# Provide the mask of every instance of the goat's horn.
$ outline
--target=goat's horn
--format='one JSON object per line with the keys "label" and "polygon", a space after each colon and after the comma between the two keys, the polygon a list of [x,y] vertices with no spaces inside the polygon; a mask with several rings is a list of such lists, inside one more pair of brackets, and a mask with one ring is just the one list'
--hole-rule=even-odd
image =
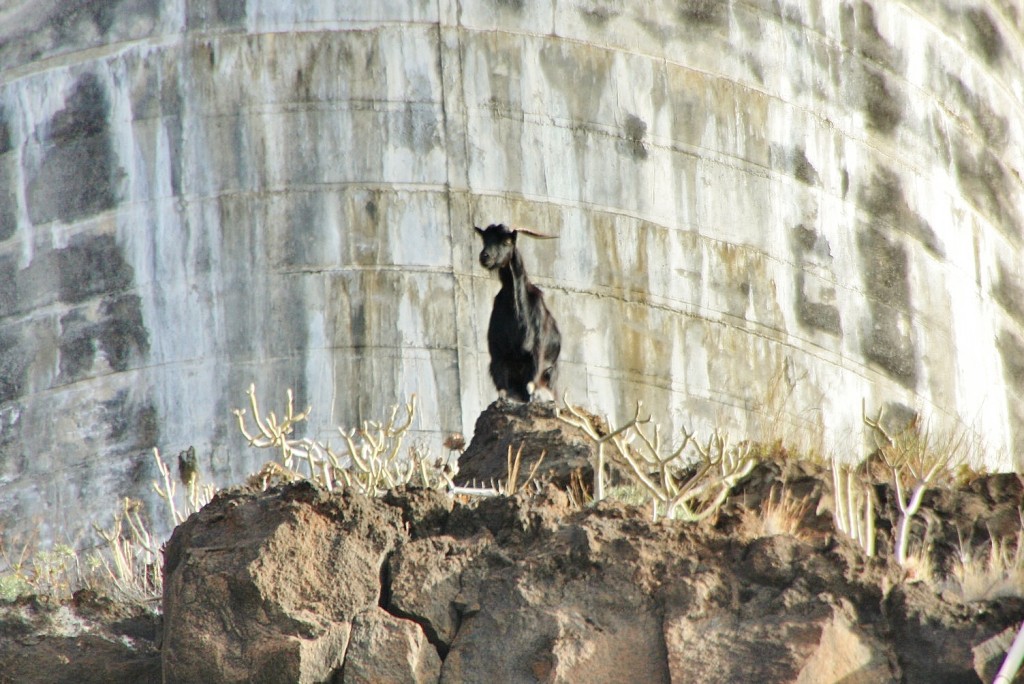
{"label": "goat's horn", "polygon": [[542,233],[537,232],[532,230],[520,228],[514,228],[515,232],[534,238],[539,239],[557,239],[558,236],[549,235]]}

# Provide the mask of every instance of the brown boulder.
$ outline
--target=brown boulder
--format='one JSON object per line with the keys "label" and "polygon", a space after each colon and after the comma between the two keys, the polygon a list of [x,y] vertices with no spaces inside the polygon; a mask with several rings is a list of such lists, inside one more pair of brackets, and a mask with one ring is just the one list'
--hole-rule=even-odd
{"label": "brown boulder", "polygon": [[333,496],[305,481],[263,493],[239,492],[220,494],[205,508],[176,529],[165,551],[165,566],[163,670],[165,682],[327,681],[342,665],[356,616],[377,609],[381,594],[380,576],[386,559],[403,533],[399,510],[350,492]]}
{"label": "brown boulder", "polygon": [[168,548],[163,661],[165,681],[441,681],[574,682],[667,681],[864,682],[969,680],[991,667],[991,639],[1017,624],[1024,613],[1024,598],[967,604],[950,600],[925,582],[907,583],[888,558],[869,559],[829,528],[830,518],[809,505],[801,535],[751,533],[743,500],[767,502],[786,476],[812,498],[824,489],[814,469],[765,468],[743,484],[717,517],[699,525],[650,521],[646,511],[611,501],[578,510],[559,489],[454,503],[435,493],[404,489],[377,501],[300,484],[260,493],[225,493],[177,530]]}
{"label": "brown boulder", "polygon": [[353,622],[350,642],[345,656],[341,682],[372,682],[376,684],[395,684],[437,682],[442,662],[437,651],[430,643],[417,623],[399,618],[379,608],[357,615]]}
{"label": "brown boulder", "polygon": [[509,452],[514,456],[521,448],[520,483],[544,454],[537,472],[538,479],[566,486],[573,472],[590,473],[596,452],[593,443],[582,430],[565,424],[558,418],[556,405],[552,402],[523,403],[504,400],[498,400],[489,405],[477,419],[473,440],[459,458],[458,482],[464,484],[490,485],[507,478]]}

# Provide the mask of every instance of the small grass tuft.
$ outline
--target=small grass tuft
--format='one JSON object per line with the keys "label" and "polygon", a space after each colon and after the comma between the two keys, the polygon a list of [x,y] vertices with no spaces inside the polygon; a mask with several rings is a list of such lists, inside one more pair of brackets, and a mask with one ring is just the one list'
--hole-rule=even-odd
{"label": "small grass tuft", "polygon": [[1015,539],[993,540],[986,548],[974,549],[966,549],[961,545],[960,555],[953,566],[951,576],[945,584],[965,603],[988,601],[1014,597],[1024,597],[1024,528]]}
{"label": "small grass tuft", "polygon": [[744,509],[741,515],[740,534],[749,539],[771,536],[784,535],[802,539],[806,536],[801,530],[805,516],[810,512],[812,505],[809,499],[796,499],[784,488],[777,489],[773,487],[767,500],[763,501],[759,509]]}

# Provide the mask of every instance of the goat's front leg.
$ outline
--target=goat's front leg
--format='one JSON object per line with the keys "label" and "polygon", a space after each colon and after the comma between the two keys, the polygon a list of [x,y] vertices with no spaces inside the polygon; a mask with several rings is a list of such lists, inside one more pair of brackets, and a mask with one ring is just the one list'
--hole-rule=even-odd
{"label": "goat's front leg", "polygon": [[492,361],[489,368],[491,377],[494,384],[498,391],[498,396],[499,400],[507,400],[508,392],[511,383],[509,370],[506,364]]}
{"label": "goat's front leg", "polygon": [[553,366],[546,366],[547,364],[544,354],[541,353],[535,357],[534,368],[534,379],[528,383],[527,390],[530,402],[538,402],[555,401],[555,396],[551,384],[551,380],[554,370]]}

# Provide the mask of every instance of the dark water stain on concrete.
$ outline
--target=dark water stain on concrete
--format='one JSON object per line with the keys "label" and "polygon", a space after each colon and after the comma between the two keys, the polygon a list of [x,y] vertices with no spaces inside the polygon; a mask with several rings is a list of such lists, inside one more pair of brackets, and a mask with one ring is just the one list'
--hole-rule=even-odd
{"label": "dark water stain on concrete", "polygon": [[802,271],[798,271],[796,275],[797,313],[798,321],[806,328],[818,330],[837,337],[842,336],[842,329],[840,316],[838,308],[834,305],[818,301],[814,301],[807,295],[806,276]]}
{"label": "dark water stain on concrete", "polygon": [[840,30],[844,44],[850,46],[856,54],[874,62],[889,70],[896,70],[899,57],[893,47],[880,33],[873,7],[869,2],[860,1],[853,4],[843,4],[840,13]]}
{"label": "dark water stain on concrete", "polygon": [[955,151],[955,162],[957,177],[965,198],[990,220],[1004,235],[1020,245],[1022,240],[1016,197],[1020,195],[1020,179],[1013,180],[1000,160],[991,150],[984,148],[973,152],[965,146],[956,146]]}
{"label": "dark water stain on concrete", "polygon": [[613,57],[606,51],[580,46],[561,44],[545,44],[541,49],[539,55],[540,65],[553,93],[564,97],[569,106],[569,113],[575,121],[583,123],[594,121],[601,104],[602,95],[607,86]]}
{"label": "dark water stain on concrete", "polygon": [[878,132],[885,134],[891,134],[900,124],[903,118],[904,104],[903,99],[890,83],[888,76],[882,71],[870,66],[865,66],[860,80],[862,85],[861,100],[861,107],[865,114],[869,125]]}
{"label": "dark water stain on concrete", "polygon": [[838,307],[834,305],[835,291],[833,287],[819,287],[816,293],[811,288],[809,275],[816,272],[832,277],[831,265],[832,261],[831,249],[825,237],[800,224],[792,230],[791,243],[797,266],[795,273],[796,309],[798,322],[806,328],[820,331],[835,336],[842,336],[842,326]]}
{"label": "dark water stain on concrete", "polygon": [[109,106],[106,92],[95,75],[87,73],[77,81],[62,110],[58,111],[44,128],[43,159],[38,169],[26,185],[26,200],[29,218],[34,225],[57,220],[72,222],[114,207],[118,200],[118,186],[124,173],[114,152],[107,118]]}
{"label": "dark water stain on concrete", "polygon": [[243,28],[247,15],[246,0],[193,0],[187,4],[187,11],[186,22],[189,29],[202,29],[210,27],[235,28]]}
{"label": "dark water stain on concrete", "polygon": [[0,242],[4,242],[14,236],[17,230],[17,200],[15,184],[17,184],[14,160],[6,158],[0,154]]}
{"label": "dark water stain on concrete", "polygon": [[876,229],[872,228],[859,232],[857,240],[862,259],[863,272],[869,294],[878,301],[902,313],[908,314],[912,311],[911,306],[908,259],[905,248]]}
{"label": "dark water stain on concrete", "polygon": [[10,315],[19,309],[18,285],[18,269],[17,260],[14,255],[2,255],[0,259],[0,319]]}
{"label": "dark water stain on concrete", "polygon": [[998,276],[992,292],[993,297],[1000,307],[1018,323],[1024,327],[1024,289],[1020,282],[1020,276],[1004,265],[1001,261],[998,265]]}
{"label": "dark water stain on concrete", "polygon": [[592,27],[603,27],[611,19],[621,14],[621,10],[616,7],[605,5],[599,5],[586,8],[580,8],[580,13],[585,22]]}
{"label": "dark water stain on concrete", "polygon": [[634,160],[643,161],[648,158],[648,150],[644,140],[647,130],[647,123],[635,115],[628,114],[623,129],[625,140],[625,147]]}
{"label": "dark water stain on concrete", "polygon": [[96,341],[91,322],[82,310],[74,309],[60,317],[60,326],[58,346],[60,379],[67,384],[87,376],[88,372],[92,369],[96,353]]}
{"label": "dark water stain on concrete", "polygon": [[10,155],[14,148],[7,111],[0,106],[0,242],[7,240],[15,233],[17,226],[17,220],[16,211],[17,207],[16,186],[17,180],[15,155]]}
{"label": "dark water stain on concrete", "polygon": [[1011,390],[1007,397],[1007,403],[1014,450],[1019,454],[1024,452],[1024,342],[1016,334],[1004,329],[999,334],[996,341],[1002,363],[1004,379]]}
{"label": "dark water stain on concrete", "polygon": [[1009,122],[1007,118],[996,113],[985,100],[970,90],[960,78],[952,74],[947,74],[953,89],[963,106],[971,114],[971,119],[977,128],[981,137],[987,145],[997,148],[1004,146],[1008,142],[1009,128]]}
{"label": "dark water stain on concrete", "polygon": [[820,258],[826,258],[830,260],[832,257],[830,247],[827,240],[816,231],[803,225],[798,225],[793,229],[792,234],[793,241],[799,252],[811,253]]}
{"label": "dark water stain on concrete", "polygon": [[148,332],[143,322],[140,298],[134,294],[124,294],[105,299],[100,306],[100,320],[94,325],[94,332],[100,348],[113,371],[123,371],[128,369],[131,358],[145,356],[149,350],[149,341]]}
{"label": "dark water stain on concrete", "polygon": [[5,108],[0,107],[0,156],[13,150],[13,145],[8,116]]}
{"label": "dark water stain on concrete", "polygon": [[215,5],[218,18],[224,22],[229,24],[236,25],[240,24],[246,19],[246,2],[243,0],[215,0]]}
{"label": "dark water stain on concrete", "polygon": [[729,19],[729,3],[722,0],[679,0],[677,7],[677,16],[680,21],[689,24],[694,24],[700,26],[727,26]]}
{"label": "dark water stain on concrete", "polygon": [[983,56],[987,64],[992,65],[999,61],[1005,50],[1005,42],[999,29],[988,10],[982,7],[971,7],[965,11],[964,17],[968,35],[971,40],[972,47]]}
{"label": "dark water stain on concrete", "polygon": [[425,156],[442,145],[442,133],[440,129],[440,123],[432,106],[414,105],[406,102],[400,114],[395,114],[389,126],[393,131],[393,139],[400,145],[420,155]]}
{"label": "dark water stain on concrete", "polygon": [[872,4],[861,1],[854,4],[846,3],[842,5],[840,15],[840,29],[843,45],[848,46],[859,59],[848,60],[845,69],[849,75],[847,80],[854,89],[848,94],[853,101],[859,101],[860,108],[864,113],[870,126],[875,130],[886,135],[891,134],[902,121],[904,106],[903,99],[887,74],[899,72],[901,57],[880,33]]}
{"label": "dark water stain on concrete", "polygon": [[119,246],[112,235],[79,235],[72,239],[67,247],[56,251],[59,274],[59,299],[67,303],[79,303],[97,295],[126,290],[133,284],[134,270],[125,260]]}
{"label": "dark water stain on concrete", "polygon": [[[128,292],[134,284],[134,271],[126,261],[114,237],[110,235],[78,235],[66,247],[55,252],[59,281],[58,297],[62,303],[77,305],[61,317],[58,344],[60,355],[60,376],[63,381],[73,381],[86,376],[92,371],[97,352],[102,352],[111,370],[122,371],[130,368],[130,361],[146,355],[149,350],[148,332],[143,321],[140,297]],[[102,298],[96,307],[88,303],[98,297]]]}
{"label": "dark water stain on concrete", "polygon": [[918,381],[917,353],[911,330],[912,305],[910,292],[908,258],[905,248],[875,228],[860,231],[857,238],[862,264],[861,270],[867,295],[868,318],[862,344],[865,357],[876,363],[892,378],[909,389],[914,389]]}
{"label": "dark water stain on concrete", "polygon": [[782,145],[772,144],[770,151],[770,159],[772,167],[783,171],[788,175],[796,179],[805,185],[812,187],[820,185],[820,177],[817,170],[807,157],[805,148],[799,145],[786,149]]}
{"label": "dark water stain on concrete", "polygon": [[130,19],[130,25],[141,30],[151,25],[153,20],[159,17],[161,0],[79,0],[75,2],[63,3],[62,12],[52,23],[58,26],[70,28],[75,26],[80,32],[86,26],[91,24],[99,35],[109,35],[118,19],[124,21]]}
{"label": "dark water stain on concrete", "polygon": [[[106,437],[109,444],[115,445],[119,451],[134,451],[151,449],[157,445],[160,433],[156,409],[148,402],[135,403],[127,390],[121,389],[110,399],[99,403],[102,409],[101,417],[107,427]],[[145,454],[148,463],[150,454]]]}
{"label": "dark water stain on concrete", "polygon": [[8,401],[21,397],[25,391],[29,369],[34,358],[35,353],[18,329],[13,326],[0,327],[0,405]]}
{"label": "dark water stain on concrete", "polygon": [[874,219],[883,221],[895,229],[906,233],[922,244],[931,253],[940,259],[945,257],[944,249],[931,225],[919,214],[910,207],[906,199],[900,178],[893,170],[878,166],[869,182],[860,189],[856,199],[858,205]]}
{"label": "dark water stain on concrete", "polygon": [[897,435],[912,427],[915,422],[920,418],[920,412],[912,407],[898,401],[885,401],[882,405],[880,413],[880,426],[890,435]]}
{"label": "dark water stain on concrete", "polygon": [[820,186],[820,177],[816,169],[807,157],[805,149],[799,145],[792,152],[791,157],[794,177],[801,182],[809,186]]}
{"label": "dark water stain on concrete", "polygon": [[494,0],[496,5],[502,8],[510,9],[516,12],[522,12],[524,9],[526,4],[526,0]]}

